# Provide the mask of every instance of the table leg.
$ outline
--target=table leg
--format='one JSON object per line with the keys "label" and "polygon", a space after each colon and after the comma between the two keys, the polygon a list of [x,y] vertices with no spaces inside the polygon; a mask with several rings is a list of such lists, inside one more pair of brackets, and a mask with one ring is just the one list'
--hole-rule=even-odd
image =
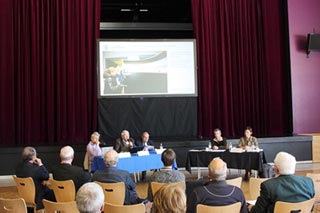
{"label": "table leg", "polygon": [[136,172],[133,173],[134,177],[134,182],[137,183],[137,181]]}

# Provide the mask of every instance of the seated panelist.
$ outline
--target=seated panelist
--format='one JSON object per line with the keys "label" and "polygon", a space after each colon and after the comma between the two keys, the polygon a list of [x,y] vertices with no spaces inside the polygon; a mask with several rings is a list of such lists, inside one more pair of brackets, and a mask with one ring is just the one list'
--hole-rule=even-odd
{"label": "seated panelist", "polygon": [[150,137],[148,132],[143,132],[141,136],[141,139],[136,141],[136,146],[142,147],[153,146],[153,141],[148,138]]}
{"label": "seated panelist", "polygon": [[253,132],[251,127],[249,126],[247,126],[244,132],[244,137],[241,137],[238,146],[239,148],[246,149],[246,150],[252,148],[258,148],[258,141],[256,137],[252,136]]}
{"label": "seated panelist", "polygon": [[123,130],[121,133],[121,138],[118,138],[115,142],[114,146],[114,150],[119,153],[122,152],[129,152],[132,147],[134,147],[135,142],[133,138],[130,138],[130,134],[127,130]]}
{"label": "seated panelist", "polygon": [[211,148],[215,150],[222,149],[226,149],[226,147],[227,143],[226,138],[222,137],[222,133],[220,129],[216,128],[215,130],[214,128],[214,137],[211,141]]}

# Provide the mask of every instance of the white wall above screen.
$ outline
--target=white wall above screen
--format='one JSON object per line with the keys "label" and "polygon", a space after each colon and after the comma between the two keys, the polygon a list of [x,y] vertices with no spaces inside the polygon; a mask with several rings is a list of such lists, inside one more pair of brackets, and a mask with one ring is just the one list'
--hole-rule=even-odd
{"label": "white wall above screen", "polygon": [[181,39],[159,40],[151,39],[149,40],[98,40],[98,90],[99,98],[108,97],[142,97],[146,96],[157,97],[180,96],[197,96],[196,59],[195,40],[189,39]]}

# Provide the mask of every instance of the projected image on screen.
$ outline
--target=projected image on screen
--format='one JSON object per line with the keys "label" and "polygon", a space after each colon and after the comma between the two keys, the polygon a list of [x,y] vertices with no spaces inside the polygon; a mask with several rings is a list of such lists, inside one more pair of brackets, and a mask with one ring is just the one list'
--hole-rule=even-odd
{"label": "projected image on screen", "polygon": [[181,42],[147,41],[143,42],[133,41],[111,41],[99,41],[99,80],[100,78],[99,93],[100,97],[135,96],[154,96],[187,95],[196,95],[195,77],[194,46],[193,41],[185,42]]}

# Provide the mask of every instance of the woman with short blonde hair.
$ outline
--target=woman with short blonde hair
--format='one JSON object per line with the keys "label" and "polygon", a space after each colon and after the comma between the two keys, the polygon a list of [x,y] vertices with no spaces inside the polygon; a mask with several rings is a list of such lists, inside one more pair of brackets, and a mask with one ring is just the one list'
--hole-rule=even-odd
{"label": "woman with short blonde hair", "polygon": [[186,211],[186,197],[185,193],[183,189],[177,185],[170,184],[162,187],[156,192],[154,197],[153,204],[153,212],[156,213],[185,213]]}

